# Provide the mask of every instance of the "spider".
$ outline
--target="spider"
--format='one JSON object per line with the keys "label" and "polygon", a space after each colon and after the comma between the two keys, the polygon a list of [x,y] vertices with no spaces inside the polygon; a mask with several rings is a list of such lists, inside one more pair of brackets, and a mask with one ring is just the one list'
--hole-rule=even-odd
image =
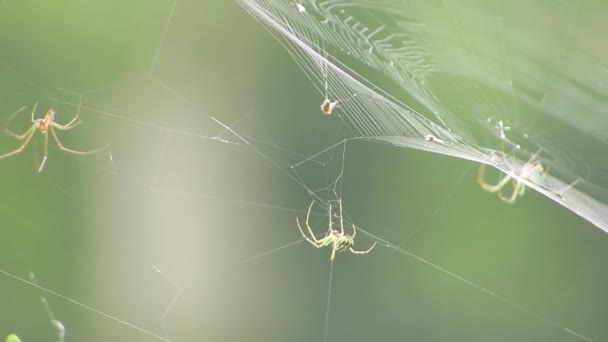
{"label": "spider", "polygon": [[95,149],[87,151],[79,151],[68,148],[63,145],[56,134],[55,129],[64,131],[72,129],[82,122],[77,120],[80,113],[80,105],[75,116],[71,121],[64,125],[55,122],[55,118],[56,112],[51,109],[47,111],[43,118],[34,119],[38,103],[36,103],[33,108],[31,115],[31,120],[32,124],[23,134],[17,134],[10,130],[8,126],[15,116],[27,107],[22,107],[14,113],[11,116],[4,126],[4,131],[13,137],[24,142],[15,150],[0,156],[0,160],[20,153],[28,146],[37,131],[39,131],[44,137],[44,157],[37,172],[42,172],[48,157],[49,139],[49,131],[57,145],[62,151],[78,155],[86,155],[98,152],[109,147],[109,144]]}
{"label": "spider", "polygon": [[323,113],[327,115],[331,115],[336,106],[338,102],[337,100],[333,102],[326,98],[320,107]]}
{"label": "spider", "polygon": [[[514,203],[517,198],[523,196],[525,192],[526,186],[520,179],[525,179],[537,184],[546,176],[547,172],[539,161],[536,161],[541,149],[531,156],[531,158],[519,170],[502,177],[496,185],[489,184],[484,180],[485,168],[485,164],[480,164],[478,172],[478,182],[483,189],[491,193],[499,192],[498,193],[501,200],[510,204]],[[512,182],[513,188],[511,195],[507,196],[503,195],[503,189],[510,181]]]}
{"label": "spider", "polygon": [[362,251],[356,250],[353,248],[356,231],[355,225],[353,223],[353,234],[351,235],[345,234],[342,213],[342,204],[340,200],[339,205],[339,209],[340,213],[339,217],[340,221],[340,230],[336,230],[332,229],[332,209],[330,204],[329,211],[329,225],[327,233],[323,238],[319,239],[316,238],[309,224],[309,218],[314,202],[313,200],[309,207],[306,217],[306,226],[310,235],[310,238],[305,234],[299,222],[298,216],[296,217],[296,221],[302,235],[307,241],[317,248],[327,247],[331,245],[332,250],[330,260],[334,260],[336,253],[342,252],[348,250],[354,254],[367,254],[376,246],[377,242],[375,242],[369,249]]}

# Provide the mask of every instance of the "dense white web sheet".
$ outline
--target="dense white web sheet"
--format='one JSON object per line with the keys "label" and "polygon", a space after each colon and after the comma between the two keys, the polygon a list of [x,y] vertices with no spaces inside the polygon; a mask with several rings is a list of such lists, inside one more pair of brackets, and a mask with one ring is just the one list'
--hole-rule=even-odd
{"label": "dense white web sheet", "polygon": [[[605,28],[591,6],[558,4],[551,6],[523,3],[505,5],[472,1],[456,5],[444,2],[343,1],[339,0],[294,2],[242,0],[241,4],[279,39],[320,91],[332,101],[338,101],[339,113],[358,137],[466,159],[490,165],[515,178],[606,231],[608,227],[607,191],[601,176],[606,170],[605,149],[606,109],[604,84],[608,79],[604,62],[608,59],[608,51],[579,38],[589,36]],[[539,149],[547,152],[540,160],[551,171],[541,180],[521,179],[518,174],[524,162]],[[509,149],[507,159],[498,152],[502,146]],[[441,143],[429,143],[429,135]]]}

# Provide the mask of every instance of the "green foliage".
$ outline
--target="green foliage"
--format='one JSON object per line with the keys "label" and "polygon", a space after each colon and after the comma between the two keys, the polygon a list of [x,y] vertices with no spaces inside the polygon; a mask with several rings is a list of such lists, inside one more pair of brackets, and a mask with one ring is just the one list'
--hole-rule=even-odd
{"label": "green foliage", "polygon": [[21,340],[18,336],[14,334],[9,334],[11,335],[8,335],[5,341],[6,342],[21,342]]}

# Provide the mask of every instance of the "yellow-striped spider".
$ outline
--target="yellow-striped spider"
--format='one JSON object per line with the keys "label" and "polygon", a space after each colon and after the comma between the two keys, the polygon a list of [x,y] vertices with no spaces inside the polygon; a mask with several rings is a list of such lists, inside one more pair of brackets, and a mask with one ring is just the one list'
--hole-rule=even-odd
{"label": "yellow-striped spider", "polygon": [[86,155],[98,152],[109,147],[109,144],[95,149],[87,151],[80,151],[71,149],[64,146],[59,139],[54,129],[65,131],[74,128],[82,122],[78,121],[80,111],[80,105],[74,118],[66,124],[63,125],[55,122],[55,118],[56,112],[52,109],[46,112],[43,118],[36,119],[34,117],[38,103],[36,103],[33,108],[31,115],[31,120],[32,124],[23,134],[17,134],[10,130],[8,126],[13,119],[22,111],[26,108],[25,106],[13,113],[3,128],[6,133],[23,142],[16,150],[0,155],[0,159],[7,158],[19,154],[28,146],[36,132],[39,131],[44,137],[44,155],[38,171],[42,171],[48,158],[49,140],[49,131],[52,136],[59,149],[66,152],[78,155]]}
{"label": "yellow-striped spider", "polygon": [[298,216],[296,218],[297,224],[304,239],[317,248],[331,246],[332,250],[330,260],[334,259],[336,253],[342,252],[348,250],[354,254],[367,254],[377,245],[376,241],[369,249],[362,251],[356,250],[353,248],[356,234],[356,228],[354,224],[352,225],[353,231],[352,235],[345,234],[342,213],[342,202],[339,200],[339,210],[340,230],[336,230],[332,228],[332,208],[330,203],[329,210],[329,225],[327,233],[323,238],[319,239],[316,238],[309,224],[309,217],[314,203],[314,199],[310,205],[306,217],[306,226],[309,233],[310,237],[305,234],[299,222]]}

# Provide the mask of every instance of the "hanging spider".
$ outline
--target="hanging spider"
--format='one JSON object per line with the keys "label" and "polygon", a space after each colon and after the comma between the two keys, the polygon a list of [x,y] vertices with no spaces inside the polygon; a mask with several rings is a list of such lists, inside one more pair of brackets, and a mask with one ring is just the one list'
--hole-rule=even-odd
{"label": "hanging spider", "polygon": [[329,90],[328,75],[329,77],[328,66],[326,60],[324,60],[321,66],[321,70],[324,81],[325,98],[320,107],[321,111],[326,115],[331,115],[336,106],[338,102],[337,100],[332,102],[329,98]]}
{"label": "hanging spider", "polygon": [[17,149],[2,155],[0,155],[0,159],[7,158],[21,153],[29,144],[38,130],[44,137],[44,155],[41,163],[39,167],[38,172],[42,171],[46,163],[48,157],[49,141],[49,134],[52,136],[56,144],[62,151],[78,155],[86,155],[98,152],[109,147],[109,144],[95,149],[87,151],[79,151],[68,148],[63,145],[56,134],[55,129],[64,131],[69,130],[79,125],[82,121],[77,121],[80,114],[80,104],[74,118],[66,124],[63,125],[55,122],[55,118],[56,112],[52,109],[46,112],[43,118],[35,119],[34,115],[36,111],[38,102],[33,107],[31,118],[32,125],[22,134],[17,134],[10,130],[8,126],[13,119],[22,111],[26,108],[25,106],[13,113],[3,128],[6,133],[23,142]]}
{"label": "hanging spider", "polygon": [[[485,164],[480,164],[478,171],[478,182],[483,189],[491,193],[495,193],[498,192],[499,197],[501,200],[510,204],[514,203],[517,198],[523,196],[525,192],[526,186],[520,179],[528,180],[533,183],[540,183],[547,173],[540,162],[541,161],[536,160],[541,151],[541,149],[531,156],[531,158],[518,170],[501,177],[501,179],[495,185],[489,184],[485,181]],[[504,188],[510,181],[512,183],[513,189],[510,196],[506,196],[502,193]]]}
{"label": "hanging spider", "polygon": [[356,234],[356,228],[353,223],[353,234],[351,235],[346,234],[344,230],[344,224],[342,214],[342,204],[339,200],[339,210],[340,230],[336,230],[332,228],[332,206],[329,207],[329,225],[327,233],[323,238],[319,239],[316,238],[309,224],[309,217],[315,201],[312,201],[307,212],[306,219],[306,227],[310,235],[310,238],[305,234],[299,222],[298,216],[296,218],[297,224],[302,235],[307,241],[317,248],[331,246],[332,250],[330,260],[334,260],[335,254],[341,252],[348,250],[354,254],[367,254],[376,246],[377,242],[374,242],[372,246],[366,250],[362,251],[356,250],[353,247]]}

